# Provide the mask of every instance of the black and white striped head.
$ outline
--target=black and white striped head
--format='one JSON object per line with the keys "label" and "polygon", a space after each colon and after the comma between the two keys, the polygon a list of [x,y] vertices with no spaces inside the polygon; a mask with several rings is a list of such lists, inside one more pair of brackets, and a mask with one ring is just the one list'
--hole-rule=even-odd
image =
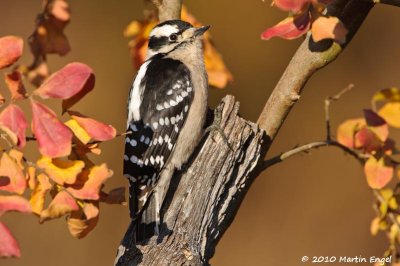
{"label": "black and white striped head", "polygon": [[180,20],[169,20],[157,25],[151,32],[149,38],[148,57],[161,53],[165,54],[177,49],[185,48],[189,45],[193,44],[197,40],[208,30],[210,26],[205,26],[197,28],[192,26],[191,24]]}

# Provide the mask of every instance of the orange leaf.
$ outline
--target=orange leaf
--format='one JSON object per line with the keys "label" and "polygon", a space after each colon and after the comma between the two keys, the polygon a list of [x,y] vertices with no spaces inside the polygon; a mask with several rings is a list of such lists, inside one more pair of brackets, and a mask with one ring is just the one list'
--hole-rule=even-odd
{"label": "orange leaf", "polygon": [[88,89],[89,91],[93,89],[94,83],[90,80],[94,77],[92,69],[86,65],[81,63],[70,63],[64,67],[60,70],[51,75],[39,88],[34,91],[34,94],[39,96],[45,99],[51,98],[64,99],[68,99],[72,97],[77,94],[86,87],[89,82],[92,86]]}
{"label": "orange leaf", "polygon": [[72,184],[76,182],[78,174],[80,174],[85,165],[83,161],[78,160],[72,161],[63,160],[56,158],[57,159],[52,159],[48,157],[42,157],[37,163],[38,167],[42,168],[49,176],[53,180],[58,184],[62,185],[67,184]]}
{"label": "orange leaf", "polygon": [[318,42],[325,39],[332,39],[338,43],[342,44],[346,42],[346,36],[348,31],[342,22],[336,17],[323,17],[319,17],[313,22],[311,30],[312,34],[312,37],[315,42]]}
{"label": "orange leaf", "polygon": [[265,30],[261,35],[261,39],[265,40],[269,40],[273,37],[278,37],[289,40],[298,38],[303,35],[309,30],[310,26],[310,16],[308,12],[304,12],[304,13],[297,15],[293,17],[289,17],[280,22],[276,25],[272,27]]}
{"label": "orange leaf", "polygon": [[76,238],[80,239],[84,237],[91,231],[92,231],[97,224],[99,217],[99,211],[98,207],[91,203],[85,203],[82,211],[74,212],[70,216],[67,221],[69,230],[72,236],[76,237]]}
{"label": "orange leaf", "polygon": [[9,66],[13,64],[21,57],[23,48],[23,41],[21,38],[14,36],[8,36],[0,38],[0,69],[2,69]]}
{"label": "orange leaf", "polygon": [[367,161],[364,166],[364,172],[367,178],[368,185],[374,189],[381,189],[389,183],[393,176],[394,170],[393,166],[386,157],[382,157],[378,160],[372,155]]}
{"label": "orange leaf", "polygon": [[43,210],[40,215],[40,222],[42,223],[48,220],[58,218],[73,211],[75,211],[79,210],[79,206],[77,205],[76,201],[68,192],[64,191],[60,191],[54,198],[47,209]]}
{"label": "orange leaf", "polygon": [[396,128],[400,128],[400,102],[387,102],[379,111],[379,115],[380,115],[386,120],[389,125]]}
{"label": "orange leaf", "polygon": [[110,125],[107,125],[101,122],[95,120],[91,118],[85,116],[77,112],[74,112],[70,111],[69,113],[72,118],[77,121],[77,122],[88,134],[93,140],[102,141],[107,141],[112,139],[115,138],[116,134],[116,129]]}
{"label": "orange leaf", "polygon": [[104,182],[113,175],[113,171],[109,170],[106,164],[103,164],[99,166],[95,166],[89,170],[90,172],[85,170],[80,174],[78,178],[77,183],[68,188],[67,187],[67,191],[71,193],[74,197],[79,199],[94,200],[99,200],[100,196],[100,190]]}
{"label": "orange leaf", "polygon": [[69,155],[71,151],[71,146],[72,134],[68,127],[67,127],[62,123],[58,120],[56,114],[50,109],[44,105],[31,99],[32,113],[33,116],[32,121],[32,130],[37,140],[39,147],[39,151],[44,155],[52,158],[56,157],[60,157]]}
{"label": "orange leaf", "polygon": [[31,213],[32,211],[30,204],[26,199],[20,196],[14,195],[8,196],[4,196],[0,195],[0,215],[3,213],[10,211],[15,211],[25,213]]}
{"label": "orange leaf", "polygon": [[350,148],[354,148],[355,146],[355,136],[358,131],[362,128],[365,127],[366,123],[365,119],[360,118],[358,119],[351,119],[347,120],[340,125],[337,130],[337,138],[338,142]]}
{"label": "orange leaf", "polygon": [[32,212],[36,214],[40,215],[44,207],[45,199],[47,193],[52,187],[51,183],[49,182],[49,178],[44,174],[40,173],[37,178],[38,180],[38,184],[32,192],[30,200],[30,203],[32,207]]}
{"label": "orange leaf", "polygon": [[0,257],[3,258],[15,257],[19,258],[21,256],[20,252],[20,248],[18,244],[18,243],[9,230],[4,224],[4,223],[0,222],[0,244],[1,242],[0,249]]}
{"label": "orange leaf", "polygon": [[10,137],[13,143],[18,145],[19,148],[23,148],[26,143],[26,139],[25,132],[28,125],[23,112],[21,108],[13,104],[8,105],[0,114],[0,128],[6,132]]}
{"label": "orange leaf", "polygon": [[26,91],[24,86],[22,82],[22,77],[21,73],[17,70],[14,70],[14,71],[10,73],[5,75],[5,81],[9,90],[11,94],[11,99],[14,101],[24,99],[26,98]]}
{"label": "orange leaf", "polygon": [[34,190],[36,187],[37,183],[36,172],[36,168],[32,166],[29,166],[27,169],[26,178],[28,183],[28,187],[32,190]]}
{"label": "orange leaf", "polygon": [[368,126],[376,135],[379,139],[380,141],[385,142],[387,139],[389,135],[389,127],[385,120],[383,118],[373,111],[369,109],[365,109],[364,112],[364,116],[366,120]]}
{"label": "orange leaf", "polygon": [[2,155],[0,162],[0,190],[6,191],[14,193],[21,194],[25,191],[26,186],[27,186],[24,174],[21,168],[18,164],[15,159],[14,159],[4,152]]}

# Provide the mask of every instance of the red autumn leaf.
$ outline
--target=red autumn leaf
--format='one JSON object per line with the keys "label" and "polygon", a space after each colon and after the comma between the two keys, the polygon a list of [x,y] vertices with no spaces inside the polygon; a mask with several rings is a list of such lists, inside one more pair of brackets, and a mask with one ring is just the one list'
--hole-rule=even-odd
{"label": "red autumn leaf", "polygon": [[26,98],[26,91],[24,86],[22,82],[22,77],[21,73],[17,70],[5,75],[5,80],[8,88],[11,94],[11,99],[14,101],[24,99]]}
{"label": "red autumn leaf", "polygon": [[295,13],[296,13],[303,9],[303,7],[307,4],[311,2],[311,0],[274,0],[273,3],[279,8],[284,11],[289,11]]}
{"label": "red autumn leaf", "polygon": [[21,38],[14,36],[8,36],[0,38],[0,69],[2,69],[11,65],[14,63],[21,57],[22,53],[23,45],[23,41]]}
{"label": "red autumn leaf", "polygon": [[313,41],[317,42],[326,39],[332,39],[338,43],[342,44],[346,42],[346,36],[348,31],[342,22],[336,17],[323,17],[321,16],[314,21],[311,29]]}
{"label": "red autumn leaf", "polygon": [[356,143],[356,148],[360,148],[364,149],[365,152],[370,153],[379,150],[382,146],[383,144],[375,133],[368,127],[364,127],[356,133],[355,137]]}
{"label": "red autumn leaf", "polygon": [[9,230],[1,221],[0,223],[0,258],[4,258],[15,257],[19,258],[21,256],[20,252],[20,248],[18,244],[18,243]]}
{"label": "red autumn leaf", "polygon": [[26,137],[25,132],[28,125],[23,112],[21,108],[14,104],[11,104],[5,108],[0,114],[0,128],[6,132],[10,137],[14,144],[17,144],[19,148],[23,148],[26,143]]}
{"label": "red autumn leaf", "polygon": [[52,158],[66,156],[70,154],[71,150],[71,142],[73,134],[71,132],[63,123],[58,120],[56,114],[50,109],[44,105],[31,99],[32,113],[33,116],[32,121],[32,130],[37,140],[39,147],[40,153],[48,157]]}
{"label": "red autumn leaf", "polygon": [[0,195],[0,215],[3,213],[10,211],[15,211],[25,213],[31,213],[32,211],[29,201],[22,197],[17,195],[4,196]]}
{"label": "red autumn leaf", "polygon": [[77,183],[67,188],[67,191],[76,198],[80,199],[93,200],[99,200],[100,196],[100,190],[104,182],[113,175],[113,171],[109,170],[106,164],[101,164],[103,165],[91,167],[90,172],[87,170],[82,172],[78,177]]}
{"label": "red autumn leaf", "polygon": [[50,76],[33,94],[38,95],[44,99],[51,98],[64,99],[68,99],[72,97],[77,94],[86,87],[89,82],[91,86],[85,89],[89,91],[93,89],[94,83],[90,81],[93,79],[93,72],[91,68],[84,64],[80,63],[70,63],[64,67],[60,70]]}
{"label": "red autumn leaf", "polygon": [[68,192],[64,191],[60,191],[54,198],[49,205],[49,207],[41,212],[40,217],[40,222],[42,223],[48,220],[58,218],[73,211],[75,211],[79,210],[79,206],[78,206],[76,201]]}
{"label": "red autumn leaf", "polygon": [[22,194],[25,190],[27,183],[23,172],[17,161],[4,152],[2,155],[0,162],[0,190],[7,191],[13,193]]}
{"label": "red autumn leaf", "polygon": [[371,156],[367,161],[364,166],[364,172],[367,178],[368,185],[372,188],[375,189],[380,189],[382,188],[389,183],[392,178],[394,173],[394,169],[392,164],[390,164],[389,160],[386,159],[386,157],[382,157],[378,160],[373,156]]}
{"label": "red autumn leaf", "polygon": [[282,37],[280,38],[291,40],[299,37],[306,33],[309,29],[310,25],[310,16],[308,12],[304,12],[304,13],[297,16],[287,18],[282,21],[276,25],[264,31],[260,37],[264,40],[268,40],[274,37]]}
{"label": "red autumn leaf", "polygon": [[102,141],[107,141],[112,139],[115,138],[116,134],[116,129],[110,125],[105,124],[96,120],[85,116],[77,112],[74,112],[70,111],[69,113],[72,118],[77,121],[77,122],[87,133],[93,140]]}

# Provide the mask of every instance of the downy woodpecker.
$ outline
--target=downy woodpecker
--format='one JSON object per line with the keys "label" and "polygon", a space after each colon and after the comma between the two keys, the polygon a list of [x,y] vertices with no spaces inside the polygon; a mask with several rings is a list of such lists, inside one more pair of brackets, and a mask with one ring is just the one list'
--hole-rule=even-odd
{"label": "downy woodpecker", "polygon": [[[201,139],[207,111],[208,83],[204,62],[201,37],[210,27],[206,26],[197,28],[186,22],[179,20],[169,20],[158,25],[151,31],[149,39],[147,59],[141,66],[129,92],[127,130],[132,133],[126,136],[124,163],[124,175],[129,179],[130,187],[130,210],[132,223],[141,224],[156,224],[153,233],[158,234],[159,212],[166,191],[161,190],[167,186],[160,186],[162,182],[167,185],[175,169],[179,169],[188,159]],[[156,204],[152,208],[153,216],[142,214],[142,211],[150,196],[155,197]],[[135,237],[138,241],[150,236],[139,232]]]}

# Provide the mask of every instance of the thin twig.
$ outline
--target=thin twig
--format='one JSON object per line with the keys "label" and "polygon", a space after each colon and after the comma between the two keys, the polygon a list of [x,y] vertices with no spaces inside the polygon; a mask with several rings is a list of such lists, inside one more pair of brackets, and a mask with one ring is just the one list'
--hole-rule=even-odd
{"label": "thin twig", "polygon": [[352,156],[356,159],[363,164],[368,157],[369,159],[369,155],[363,154],[349,148],[343,145],[336,141],[327,140],[321,141],[313,142],[300,146],[276,156],[271,158],[264,161],[263,166],[264,169],[268,168],[276,164],[281,162],[286,159],[295,155],[307,152],[313,149],[317,149],[321,147],[326,147],[330,146],[337,147],[344,151],[346,153]]}
{"label": "thin twig", "polygon": [[330,106],[331,102],[337,101],[346,93],[351,90],[354,86],[354,84],[349,84],[348,86],[341,91],[336,95],[332,97],[332,96],[326,98],[325,101],[325,105],[324,107],[325,111],[325,115],[327,139],[329,142],[331,139],[331,135],[330,116]]}

